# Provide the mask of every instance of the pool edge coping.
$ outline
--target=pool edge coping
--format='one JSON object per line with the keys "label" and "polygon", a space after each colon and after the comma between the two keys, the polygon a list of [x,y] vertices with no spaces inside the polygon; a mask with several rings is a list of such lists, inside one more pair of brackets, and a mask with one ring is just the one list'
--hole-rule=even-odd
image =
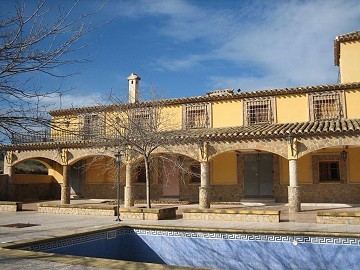
{"label": "pool edge coping", "polygon": [[[193,269],[190,267],[174,266],[150,263],[146,263],[100,258],[73,256],[75,255],[68,255],[22,250],[20,248],[33,244],[37,244],[57,239],[57,240],[72,237],[82,236],[88,234],[114,230],[123,228],[157,230],[177,230],[186,231],[209,232],[227,233],[250,234],[263,234],[280,235],[303,236],[345,237],[360,238],[360,233],[355,233],[307,231],[268,230],[260,229],[242,229],[191,227],[176,226],[127,224],[114,224],[95,228],[87,228],[81,229],[75,232],[51,235],[37,238],[4,243],[0,243],[0,257],[10,258],[29,259],[44,261],[48,261],[72,265],[81,265],[95,267],[118,269],[147,269],[151,268],[152,269]],[[208,268],[199,268],[203,270]]]}

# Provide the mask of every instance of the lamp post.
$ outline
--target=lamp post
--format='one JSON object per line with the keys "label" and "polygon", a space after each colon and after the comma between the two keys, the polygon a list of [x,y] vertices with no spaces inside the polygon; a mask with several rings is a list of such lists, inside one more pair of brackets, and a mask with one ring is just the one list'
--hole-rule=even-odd
{"label": "lamp post", "polygon": [[116,221],[121,221],[120,216],[120,169],[121,155],[120,151],[119,151],[114,154],[116,163],[117,171],[116,178],[117,176],[117,217]]}
{"label": "lamp post", "polygon": [[346,161],[348,153],[344,150],[340,153],[340,155],[342,160],[345,161]]}
{"label": "lamp post", "polygon": [[287,137],[287,141],[290,146],[291,152],[292,157],[294,154],[294,148],[293,144],[294,146],[294,141],[295,137],[291,135],[290,135]]}

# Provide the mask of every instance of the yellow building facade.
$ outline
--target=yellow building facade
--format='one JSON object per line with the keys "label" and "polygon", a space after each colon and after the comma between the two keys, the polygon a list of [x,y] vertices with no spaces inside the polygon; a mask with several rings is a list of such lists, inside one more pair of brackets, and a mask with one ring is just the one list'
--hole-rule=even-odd
{"label": "yellow building facade", "polygon": [[[278,202],[289,202],[292,211],[299,211],[301,202],[321,202],[360,203],[360,106],[360,31],[335,37],[335,63],[340,68],[340,83],[335,84],[234,93],[233,89],[215,90],[201,96],[143,102],[138,102],[138,92],[140,77],[133,73],[129,78],[129,102],[105,106],[64,109],[50,112],[53,123],[51,136],[34,141],[19,140],[5,147],[6,153],[4,172],[9,176],[6,189],[0,195],[20,199],[30,196],[61,198],[64,203],[69,201],[70,195],[88,198],[115,198],[116,173],[113,154],[122,148],[121,182],[125,205],[130,206],[137,200],[145,200],[144,163],[142,157],[134,151],[130,154],[132,147],[117,136],[126,133],[123,119],[134,119],[146,130],[146,124],[154,120],[155,116],[162,119],[156,125],[156,133],[164,135],[164,140],[151,154],[151,199],[158,200],[200,201],[200,207],[206,208],[213,202],[252,200],[272,200]],[[38,160],[48,168],[48,176],[36,178],[13,174],[13,167],[29,159]]]}

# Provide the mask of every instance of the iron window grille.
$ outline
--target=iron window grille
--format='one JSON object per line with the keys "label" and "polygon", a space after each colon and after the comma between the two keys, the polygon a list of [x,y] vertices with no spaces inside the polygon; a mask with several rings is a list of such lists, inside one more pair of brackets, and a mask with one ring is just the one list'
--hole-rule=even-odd
{"label": "iron window grille", "polygon": [[247,125],[266,124],[273,123],[274,121],[273,113],[274,109],[274,99],[272,98],[260,98],[262,99],[258,99],[246,100],[245,103],[245,111],[244,109],[245,114],[244,116],[245,124]]}
{"label": "iron window grille", "polygon": [[101,115],[97,114],[85,114],[87,115],[82,115],[80,119],[80,128],[79,132],[81,137],[86,140],[89,139],[93,139],[93,138],[104,134],[105,128],[104,129],[105,124]]}
{"label": "iron window grille", "polygon": [[314,119],[317,120],[335,119],[339,119],[341,117],[340,102],[339,95],[337,94],[329,94],[327,95],[313,96],[313,103]]}
{"label": "iron window grille", "polygon": [[156,125],[156,123],[154,123],[154,113],[152,108],[138,108],[133,111],[132,110],[131,117],[132,117],[130,125],[131,124],[135,128],[151,129],[151,130],[155,129]]}
{"label": "iron window grille", "polygon": [[184,108],[184,116],[185,120],[184,123],[184,128],[187,129],[193,129],[206,128],[210,127],[210,109],[209,104],[186,104]]}
{"label": "iron window grille", "polygon": [[330,92],[330,93],[317,94],[311,95],[310,100],[311,104],[310,109],[311,107],[310,117],[311,115],[311,120],[315,121],[322,120],[327,120],[340,119],[344,117],[343,110],[343,94],[339,93]]}

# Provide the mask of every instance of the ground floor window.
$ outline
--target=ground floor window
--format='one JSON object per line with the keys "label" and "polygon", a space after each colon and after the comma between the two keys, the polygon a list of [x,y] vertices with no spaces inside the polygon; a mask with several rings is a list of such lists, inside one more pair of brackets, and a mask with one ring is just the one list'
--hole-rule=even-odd
{"label": "ground floor window", "polygon": [[320,182],[335,181],[340,181],[340,170],[339,161],[323,161],[319,162],[319,180]]}
{"label": "ground floor window", "polygon": [[314,184],[325,183],[331,183],[329,182],[338,183],[342,183],[347,182],[347,161],[341,158],[341,152],[338,153],[321,153],[312,155],[312,175]]}

